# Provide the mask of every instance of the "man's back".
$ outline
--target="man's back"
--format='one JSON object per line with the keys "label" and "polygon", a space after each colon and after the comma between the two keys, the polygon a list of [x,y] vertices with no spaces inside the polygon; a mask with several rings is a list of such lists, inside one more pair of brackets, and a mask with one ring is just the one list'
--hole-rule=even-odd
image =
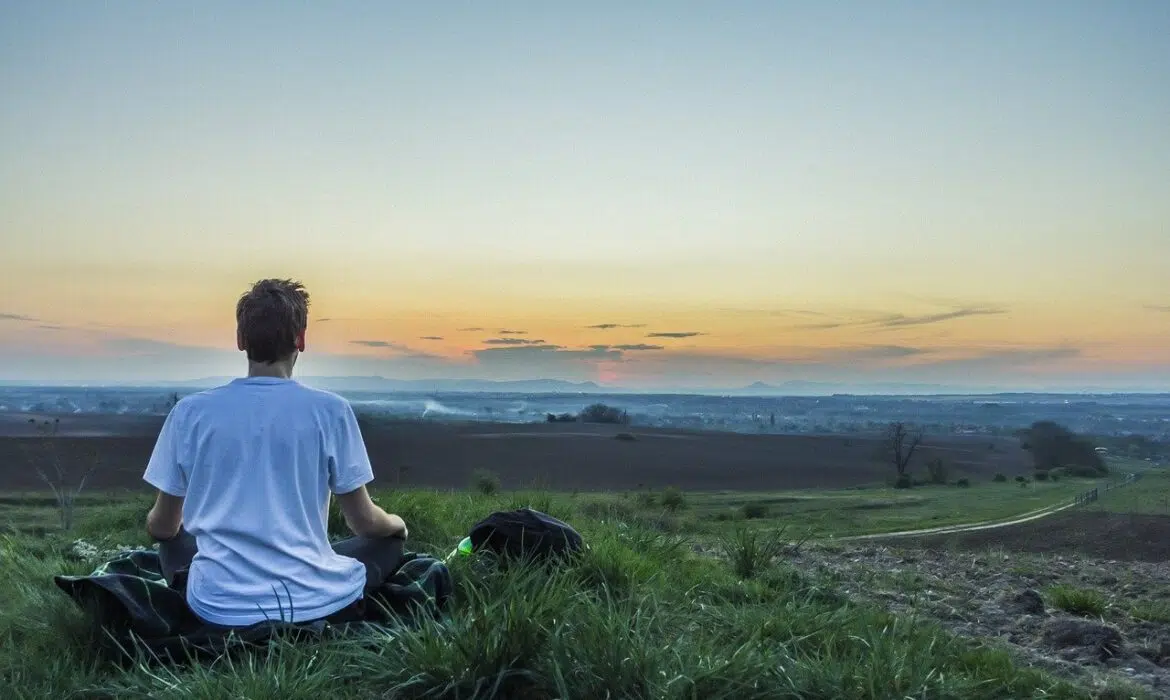
{"label": "man's back", "polygon": [[329,545],[326,528],[329,493],[347,493],[369,482],[373,475],[353,412],[345,400],[333,394],[310,389],[290,379],[251,376],[183,399],[169,414],[144,477],[162,491],[184,497],[183,526],[197,539],[198,551],[189,570],[187,596],[193,611],[208,622],[239,627],[267,619],[304,620],[322,618],[362,596],[366,567],[354,559],[337,555]]}

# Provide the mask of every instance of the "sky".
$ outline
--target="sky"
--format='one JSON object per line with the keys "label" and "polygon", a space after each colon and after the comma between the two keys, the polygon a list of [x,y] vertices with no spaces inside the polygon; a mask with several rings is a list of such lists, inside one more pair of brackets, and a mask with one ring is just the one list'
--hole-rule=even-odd
{"label": "sky", "polygon": [[734,387],[757,381],[914,382],[983,386],[1170,390],[1170,3],[993,0],[979,3],[866,2],[318,3],[2,3],[0,17],[0,379],[142,381],[240,374],[246,364],[235,348],[234,302],[252,281],[266,277],[299,278],[313,295],[303,375],[378,375],[396,378],[557,378],[631,388]]}

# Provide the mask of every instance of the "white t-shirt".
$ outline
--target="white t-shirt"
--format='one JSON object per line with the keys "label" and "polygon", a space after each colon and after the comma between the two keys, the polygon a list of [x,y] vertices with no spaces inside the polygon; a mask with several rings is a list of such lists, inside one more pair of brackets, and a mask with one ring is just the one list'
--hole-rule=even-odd
{"label": "white t-shirt", "polygon": [[326,617],[361,597],[365,581],[365,565],[333,551],[327,536],[327,515],[330,493],[347,493],[373,480],[372,469],[353,410],[346,400],[332,393],[311,389],[291,379],[257,377],[237,379],[220,387],[183,398],[166,418],[143,478],[164,493],[184,497],[183,527],[196,538],[198,551],[189,569],[187,603],[201,619],[222,626],[246,626],[266,620],[303,621]]}

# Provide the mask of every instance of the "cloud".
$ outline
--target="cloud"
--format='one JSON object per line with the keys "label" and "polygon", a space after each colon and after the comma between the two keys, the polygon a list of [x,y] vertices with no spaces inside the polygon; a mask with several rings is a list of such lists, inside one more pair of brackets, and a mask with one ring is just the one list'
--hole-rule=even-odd
{"label": "cloud", "polygon": [[636,352],[641,351],[651,351],[664,350],[665,346],[640,343],[635,344],[618,344],[614,345],[604,344],[596,344],[588,346],[591,350],[600,351],[612,350],[625,352],[630,351]]}
{"label": "cloud", "polygon": [[319,323],[329,322],[333,320],[332,318],[326,317],[327,318],[322,318],[316,319],[316,322]]}
{"label": "cloud", "polygon": [[705,335],[703,332],[689,331],[682,332],[654,332],[647,334],[647,337],[652,338],[666,338],[679,339]]}
{"label": "cloud", "polygon": [[1151,304],[1145,306],[1146,309],[1152,311],[1164,313],[1170,313],[1170,305],[1155,305]]}
{"label": "cloud", "polygon": [[457,329],[458,332],[483,332],[485,329],[482,327],[468,327],[464,328]]}
{"label": "cloud", "polygon": [[546,341],[542,339],[506,338],[495,338],[482,341],[485,345],[510,346],[539,346],[544,345]]}
{"label": "cloud", "polygon": [[878,325],[888,328],[925,325],[948,321],[955,319],[975,316],[996,315],[1006,313],[1006,310],[997,308],[985,308],[970,307],[956,309],[951,311],[931,314],[909,316],[902,314],[892,314],[878,321]]}
{"label": "cloud", "polygon": [[931,351],[922,348],[894,345],[875,345],[852,348],[844,348],[831,351],[827,354],[835,360],[868,360],[899,359],[927,354]]}
{"label": "cloud", "polygon": [[527,335],[529,331],[523,330],[516,330],[502,329],[498,332],[503,335]]}
{"label": "cloud", "polygon": [[486,348],[474,351],[473,355],[482,362],[513,361],[520,359],[527,361],[536,361],[550,358],[562,360],[620,360],[623,354],[619,351],[600,346],[577,350],[566,349],[562,346],[549,344],[514,347],[504,347]]}
{"label": "cloud", "polygon": [[435,341],[441,341],[445,339],[440,336],[422,336],[418,339],[422,340]]}
{"label": "cloud", "polygon": [[421,359],[430,360],[436,360],[445,359],[441,356],[415,350],[410,347],[403,344],[389,341],[375,340],[350,340],[351,344],[374,348],[391,350],[397,358]]}
{"label": "cloud", "polygon": [[56,331],[67,330],[67,327],[59,325],[51,324],[38,324],[37,328],[48,330],[54,330]]}
{"label": "cloud", "polygon": [[584,328],[598,330],[607,330],[621,328],[644,328],[646,324],[630,324],[608,323],[603,323],[587,326]]}
{"label": "cloud", "polygon": [[37,322],[39,319],[25,315],[12,313],[0,313],[0,321],[9,320],[7,321],[30,322]]}
{"label": "cloud", "polygon": [[802,324],[792,327],[801,330],[825,330],[838,328],[856,324],[844,321],[840,321],[836,322],[829,322]]}

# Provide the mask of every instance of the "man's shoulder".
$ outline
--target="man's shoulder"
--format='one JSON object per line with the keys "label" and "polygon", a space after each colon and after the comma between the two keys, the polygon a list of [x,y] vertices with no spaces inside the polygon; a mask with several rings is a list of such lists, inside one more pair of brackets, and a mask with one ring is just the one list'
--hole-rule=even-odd
{"label": "man's shoulder", "polygon": [[298,383],[297,386],[301,392],[305,395],[306,399],[323,408],[328,410],[339,411],[344,411],[348,409],[350,405],[348,400],[336,393],[322,389],[308,386]]}

